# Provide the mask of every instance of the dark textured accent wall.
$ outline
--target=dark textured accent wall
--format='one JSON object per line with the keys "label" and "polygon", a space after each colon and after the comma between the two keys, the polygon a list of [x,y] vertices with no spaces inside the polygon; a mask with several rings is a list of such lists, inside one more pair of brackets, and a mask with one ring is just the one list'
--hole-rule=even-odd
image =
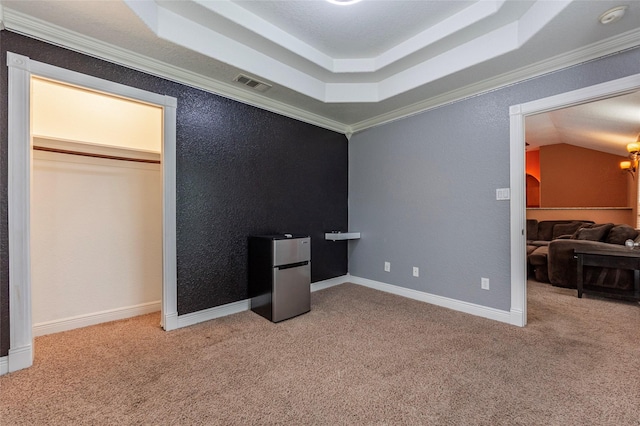
{"label": "dark textured accent wall", "polygon": [[347,229],[348,149],[346,136],[199,90],[3,30],[0,34],[1,59],[0,74],[1,93],[0,106],[0,283],[0,356],[6,355],[9,347],[8,295],[7,189],[7,86],[6,52],[11,51],[39,61],[149,91],[176,97],[178,101],[176,133],[178,312],[184,314],[244,299],[247,295],[247,236],[254,234],[291,232],[310,235],[312,239],[312,282],[347,274],[347,246],[345,242],[324,241],[324,231]]}

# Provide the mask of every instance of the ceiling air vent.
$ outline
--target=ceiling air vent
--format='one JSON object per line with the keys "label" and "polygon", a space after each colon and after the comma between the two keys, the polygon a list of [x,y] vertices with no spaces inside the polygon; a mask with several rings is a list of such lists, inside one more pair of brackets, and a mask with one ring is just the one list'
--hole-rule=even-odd
{"label": "ceiling air vent", "polygon": [[233,80],[240,83],[260,92],[264,92],[271,88],[272,86],[266,83],[256,80],[244,75],[240,74]]}

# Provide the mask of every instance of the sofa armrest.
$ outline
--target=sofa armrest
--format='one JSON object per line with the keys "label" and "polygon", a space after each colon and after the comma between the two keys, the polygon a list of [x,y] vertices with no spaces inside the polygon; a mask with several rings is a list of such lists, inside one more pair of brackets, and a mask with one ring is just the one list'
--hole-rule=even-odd
{"label": "sofa armrest", "polygon": [[[549,244],[548,261],[548,268],[549,280],[552,284],[563,287],[576,288],[576,261],[574,258],[574,250],[579,249],[586,250],[593,249],[617,252],[625,252],[630,250],[626,247],[621,245],[596,241],[568,239],[556,239]],[[624,274],[616,274],[615,278],[612,283],[612,286],[626,286],[628,280],[626,277],[630,271],[624,271]]]}

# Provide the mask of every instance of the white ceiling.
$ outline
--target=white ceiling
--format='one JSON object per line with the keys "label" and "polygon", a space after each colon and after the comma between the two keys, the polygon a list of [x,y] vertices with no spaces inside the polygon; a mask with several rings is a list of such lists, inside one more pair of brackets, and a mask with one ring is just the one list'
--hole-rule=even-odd
{"label": "white ceiling", "polygon": [[525,140],[529,145],[527,149],[535,149],[545,145],[564,143],[601,151],[623,156],[627,155],[626,144],[636,142],[640,136],[640,91],[625,95],[527,117],[525,125]]}
{"label": "white ceiling", "polygon": [[[0,0],[0,19],[6,28],[156,74],[347,134],[487,90],[640,44],[640,2],[615,0],[581,1],[545,0],[472,1],[412,0],[365,0],[350,6],[338,6],[323,0],[272,1],[268,0],[116,0],[86,1],[40,0],[22,1]],[[596,123],[600,113],[591,108],[588,121],[548,116],[542,130],[549,137],[549,123],[554,123],[555,136],[576,135],[567,129],[569,122],[583,125]],[[597,20],[605,10],[625,4],[629,6],[622,20],[606,26]],[[239,72],[273,86],[262,94],[234,81]],[[631,137],[631,125],[624,136]]]}

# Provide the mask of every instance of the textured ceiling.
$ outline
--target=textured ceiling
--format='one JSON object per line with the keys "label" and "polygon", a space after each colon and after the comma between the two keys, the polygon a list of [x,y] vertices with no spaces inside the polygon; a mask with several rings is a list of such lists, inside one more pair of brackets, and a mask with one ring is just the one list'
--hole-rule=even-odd
{"label": "textured ceiling", "polygon": [[234,1],[237,5],[245,9],[283,29],[293,36],[334,58],[364,58],[377,56],[406,40],[418,34],[422,29],[429,28],[471,5],[473,1],[397,1],[393,2],[373,1],[347,7],[336,6],[325,1],[283,1],[277,2],[255,1]]}
{"label": "textured ceiling", "polygon": [[531,116],[526,118],[525,133],[525,139],[529,145],[528,149],[534,149],[544,145],[563,143],[584,147],[623,156],[627,155],[626,145],[637,140],[640,135],[640,92],[634,93]]}
{"label": "textured ceiling", "polygon": [[[118,0],[86,1],[44,0],[16,1],[0,0],[0,18],[6,28],[169,78],[341,132],[350,133],[477,93],[640,44],[640,2],[630,2],[622,20],[605,26],[597,18],[608,9],[621,5],[617,0],[581,1],[518,1],[364,0],[352,6],[337,6],[322,0],[275,1],[215,0]],[[260,94],[234,81],[239,72],[272,85],[270,90]],[[556,135],[571,139],[569,125],[559,125],[561,118],[547,119],[544,126],[547,132],[553,122]],[[588,123],[569,120],[582,126],[598,122],[597,113],[590,112]],[[639,131],[627,126],[626,139]],[[572,140],[584,140],[584,133]]]}

